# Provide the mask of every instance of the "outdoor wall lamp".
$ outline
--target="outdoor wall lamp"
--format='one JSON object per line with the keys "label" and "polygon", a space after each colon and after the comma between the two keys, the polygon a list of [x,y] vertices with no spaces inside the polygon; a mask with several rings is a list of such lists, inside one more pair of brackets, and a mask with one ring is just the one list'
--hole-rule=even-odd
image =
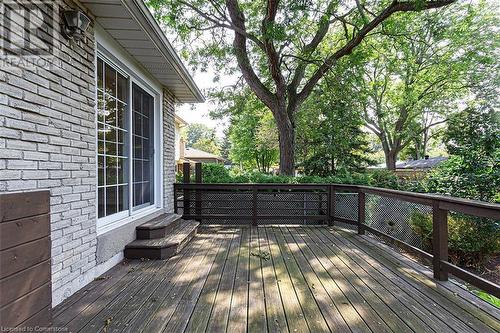
{"label": "outdoor wall lamp", "polygon": [[64,21],[62,27],[62,33],[66,38],[71,39],[77,41],[81,40],[85,36],[85,32],[90,24],[90,20],[82,11],[78,10],[68,10],[63,12],[63,19]]}

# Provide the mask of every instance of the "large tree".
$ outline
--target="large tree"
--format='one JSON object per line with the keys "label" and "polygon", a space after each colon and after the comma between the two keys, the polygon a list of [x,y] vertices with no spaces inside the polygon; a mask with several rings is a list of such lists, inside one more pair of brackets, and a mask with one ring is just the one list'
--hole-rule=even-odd
{"label": "large tree", "polygon": [[388,170],[394,169],[399,153],[407,147],[411,147],[417,158],[425,155],[430,137],[438,132],[432,130],[436,125],[443,124],[451,114],[459,110],[467,98],[476,98],[477,90],[484,94],[496,89],[498,80],[498,64],[496,60],[498,49],[498,38],[494,28],[497,24],[496,18],[490,15],[487,6],[483,3],[452,6],[439,13],[414,13],[409,15],[410,20],[398,18],[385,25],[381,35],[374,37],[363,43],[361,64],[356,72],[360,77],[355,84],[357,89],[366,126],[378,137],[382,145]]}
{"label": "large tree", "polygon": [[294,174],[295,126],[295,115],[321,79],[342,58],[350,54],[368,36],[375,33],[377,28],[395,13],[418,11],[442,7],[451,4],[456,0],[418,0],[400,1],[396,0],[368,1],[357,0],[350,2],[335,0],[270,0],[264,1],[244,0],[149,0],[156,15],[165,25],[176,30],[187,49],[193,63],[201,64],[205,68],[210,60],[221,70],[234,71],[233,58],[246,83],[257,97],[271,110],[278,129],[280,150],[280,173],[288,175]]}

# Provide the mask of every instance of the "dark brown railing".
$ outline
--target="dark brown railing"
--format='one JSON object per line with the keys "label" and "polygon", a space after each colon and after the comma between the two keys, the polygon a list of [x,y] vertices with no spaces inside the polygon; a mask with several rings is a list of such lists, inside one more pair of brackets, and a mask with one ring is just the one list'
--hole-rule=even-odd
{"label": "dark brown railing", "polygon": [[[368,232],[432,262],[434,277],[439,280],[447,280],[449,273],[495,296],[500,298],[500,286],[448,262],[448,215],[450,211],[478,217],[500,220],[500,205],[445,196],[408,192],[364,186],[332,184],[217,184],[183,183],[174,185],[174,210],[187,219],[195,219],[207,224],[314,224],[333,225],[339,224],[353,228],[360,234]],[[399,211],[399,221],[407,219],[410,208],[432,216],[432,254],[415,244],[415,236],[406,224],[398,222],[398,216],[390,216]],[[391,219],[397,222],[385,223]],[[407,211],[400,210],[403,205]]]}

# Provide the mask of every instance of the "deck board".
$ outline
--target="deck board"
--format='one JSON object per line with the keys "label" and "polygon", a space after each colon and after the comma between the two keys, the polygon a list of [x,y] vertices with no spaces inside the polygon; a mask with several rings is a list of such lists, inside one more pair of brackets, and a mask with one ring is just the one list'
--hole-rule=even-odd
{"label": "deck board", "polygon": [[452,282],[440,282],[433,280],[429,269],[366,236],[360,236],[349,231],[325,227],[266,226],[262,227],[202,227],[197,235],[180,254],[164,261],[133,261],[117,266],[105,274],[106,279],[98,279],[54,309],[53,326],[67,327],[69,332],[324,332],[493,332],[500,331],[500,311]]}

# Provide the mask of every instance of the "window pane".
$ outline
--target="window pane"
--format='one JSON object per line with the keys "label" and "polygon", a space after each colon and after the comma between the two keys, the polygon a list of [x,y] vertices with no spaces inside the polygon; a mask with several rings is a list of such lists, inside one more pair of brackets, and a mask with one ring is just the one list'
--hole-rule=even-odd
{"label": "window pane", "polygon": [[151,200],[150,201],[151,196],[149,182],[143,184],[143,202],[150,202]]}
{"label": "window pane", "polygon": [[114,187],[107,187],[106,190],[106,215],[108,216],[117,212],[117,187],[113,186]]}
{"label": "window pane", "polygon": [[100,186],[104,185],[104,172],[105,168],[104,163],[104,157],[102,156],[98,156],[98,185]]}
{"label": "window pane", "polygon": [[100,90],[98,90],[97,95],[97,120],[100,122],[104,122],[105,113],[104,108],[104,99],[103,92]]}
{"label": "window pane", "polygon": [[134,152],[133,157],[136,159],[142,159],[142,140],[140,137],[134,136]]}
{"label": "window pane", "polygon": [[133,181],[136,182],[140,182],[143,180],[142,175],[142,161],[140,160],[135,160],[134,163],[134,177]]}
{"label": "window pane", "polygon": [[137,135],[141,136],[143,135],[142,130],[142,117],[140,113],[138,112],[134,112],[134,123],[133,127],[134,129],[133,133]]}
{"label": "window pane", "polygon": [[117,119],[116,110],[116,100],[109,95],[107,93],[105,96],[105,120],[106,124],[113,126],[116,126],[116,117]]}
{"label": "window pane", "polygon": [[110,94],[111,96],[116,97],[116,85],[117,87],[116,80],[116,71],[110,66],[106,64],[105,67],[105,89],[106,93]]}
{"label": "window pane", "polygon": [[105,194],[104,188],[99,188],[98,191],[98,216],[99,218],[105,216],[105,201],[104,192]]}
{"label": "window pane", "polygon": [[117,146],[116,142],[114,142],[106,141],[106,153],[107,155],[111,155],[115,156],[117,152]]}
{"label": "window pane", "polygon": [[127,101],[127,86],[128,88],[127,80],[124,76],[119,73],[117,73],[117,97],[120,101],[125,102]]}
{"label": "window pane", "polygon": [[103,61],[100,59],[98,59],[97,64],[97,85],[99,89],[102,89],[103,87]]}
{"label": "window pane", "polygon": [[128,186],[124,185],[126,186],[119,186],[118,189],[118,211],[122,211],[128,209],[128,199],[129,201],[128,194]]}
{"label": "window pane", "polygon": [[119,184],[123,184],[127,182],[127,159],[122,158],[118,158],[117,165],[117,172],[118,182]]}
{"label": "window pane", "polygon": [[106,185],[112,185],[117,184],[117,163],[116,158],[107,156],[109,157],[106,157]]}
{"label": "window pane", "polygon": [[142,184],[140,183],[134,185],[134,206],[137,206],[143,204],[142,188]]}
{"label": "window pane", "polygon": [[126,108],[125,104],[120,102],[117,102],[116,108],[117,112],[116,117],[117,115],[117,124],[116,126],[120,128],[124,128],[126,123],[126,111],[125,113]]}

